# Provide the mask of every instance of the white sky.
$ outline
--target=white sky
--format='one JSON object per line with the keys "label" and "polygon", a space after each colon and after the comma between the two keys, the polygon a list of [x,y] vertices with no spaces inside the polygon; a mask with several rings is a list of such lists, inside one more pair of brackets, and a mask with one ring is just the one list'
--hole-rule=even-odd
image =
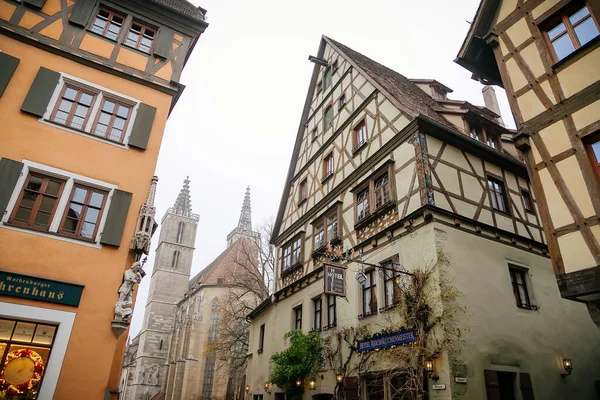
{"label": "white sky", "polygon": [[[313,67],[307,57],[316,54],[323,34],[410,78],[435,78],[455,91],[449,97],[483,105],[482,85],[470,79],[470,73],[453,62],[465,37],[480,0],[435,1],[377,0],[370,2],[352,0],[298,1],[264,0],[191,0],[207,10],[209,26],[198,42],[183,73],[181,81],[187,87],[171,115],[165,132],[156,172],[159,177],[156,205],[159,222],[168,207],[172,206],[186,175],[190,175],[193,212],[200,214],[192,276],[205,267],[226,247],[226,236],[237,224],[246,186],[251,186],[253,224],[255,228],[265,220],[276,215]],[[140,286],[130,333],[133,338],[141,328],[158,235],[157,231],[146,269],[148,273]],[[504,92],[495,87],[505,123],[515,127]]]}

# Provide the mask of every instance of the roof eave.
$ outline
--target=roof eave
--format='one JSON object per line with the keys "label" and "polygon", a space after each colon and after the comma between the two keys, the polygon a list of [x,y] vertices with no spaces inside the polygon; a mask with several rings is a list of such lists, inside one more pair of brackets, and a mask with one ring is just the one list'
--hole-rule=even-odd
{"label": "roof eave", "polygon": [[513,157],[492,148],[478,141],[471,138],[457,130],[452,129],[424,115],[420,114],[416,117],[419,126],[419,130],[424,133],[455,146],[479,157],[513,173],[524,178],[528,179],[528,174],[525,164]]}
{"label": "roof eave", "polygon": [[466,37],[454,62],[473,73],[472,78],[485,84],[496,85],[502,87],[502,81],[491,46],[486,42],[485,37],[490,33],[492,25],[500,0],[482,0],[474,17]]}

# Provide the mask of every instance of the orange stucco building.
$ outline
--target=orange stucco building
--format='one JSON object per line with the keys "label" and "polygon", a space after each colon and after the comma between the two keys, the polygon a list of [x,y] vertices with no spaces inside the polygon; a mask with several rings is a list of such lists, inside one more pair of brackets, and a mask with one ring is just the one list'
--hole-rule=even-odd
{"label": "orange stucco building", "polygon": [[131,240],[140,228],[138,215],[153,193],[152,179],[166,121],[184,87],[179,82],[182,69],[199,36],[207,26],[204,11],[183,0],[122,1],[68,0],[0,0],[0,215],[0,398],[71,399],[116,399],[127,323],[131,293],[118,310],[114,307],[118,299],[122,300],[120,288],[128,289],[123,276],[142,255]]}

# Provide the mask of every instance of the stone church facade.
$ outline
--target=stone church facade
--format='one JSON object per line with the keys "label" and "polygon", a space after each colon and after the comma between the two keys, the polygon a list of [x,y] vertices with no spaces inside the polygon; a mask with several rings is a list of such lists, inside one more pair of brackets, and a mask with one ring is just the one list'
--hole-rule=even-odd
{"label": "stone church facade", "polygon": [[128,400],[165,399],[219,399],[232,398],[243,389],[243,372],[231,373],[227,360],[219,359],[213,349],[220,325],[220,306],[225,300],[237,280],[243,279],[248,270],[247,265],[257,265],[245,262],[256,253],[259,234],[252,231],[250,193],[247,188],[238,225],[233,230],[227,237],[227,248],[212,262],[190,280],[195,238],[199,216],[191,212],[189,181],[186,179],[174,206],[167,211],[161,223],[161,230],[141,332],[130,341],[126,351],[121,379],[121,398]]}

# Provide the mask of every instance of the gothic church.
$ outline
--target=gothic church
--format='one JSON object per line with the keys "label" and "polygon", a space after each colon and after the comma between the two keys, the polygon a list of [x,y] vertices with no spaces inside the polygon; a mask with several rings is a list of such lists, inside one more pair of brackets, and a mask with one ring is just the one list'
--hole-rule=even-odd
{"label": "gothic church", "polygon": [[141,331],[127,346],[121,378],[121,398],[126,400],[199,399],[227,399],[239,396],[244,384],[242,372],[232,370],[226,361],[217,357],[214,344],[218,334],[220,321],[219,304],[226,301],[236,281],[242,280],[249,272],[248,265],[256,266],[254,262],[247,263],[249,257],[254,259],[260,235],[252,230],[250,192],[247,188],[238,225],[227,237],[227,247],[217,258],[190,280],[190,274],[199,215],[192,213],[189,183],[187,177],[173,207],[168,209],[161,222],[161,229]]}

